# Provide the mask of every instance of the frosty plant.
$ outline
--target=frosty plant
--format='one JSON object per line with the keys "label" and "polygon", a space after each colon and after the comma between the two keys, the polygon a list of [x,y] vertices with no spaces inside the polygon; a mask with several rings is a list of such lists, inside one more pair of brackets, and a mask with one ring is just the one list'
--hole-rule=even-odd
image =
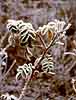
{"label": "frosty plant", "polygon": [[31,63],[27,64],[29,65],[25,64],[23,65],[18,67],[17,72],[16,78],[17,80],[19,76],[23,76],[21,77],[27,80],[28,80],[28,76],[29,78],[32,74],[32,69],[33,67]]}
{"label": "frosty plant", "polygon": [[[27,60],[29,61],[27,62],[31,61],[31,57],[32,56],[35,56],[35,60],[34,64],[31,62],[29,63],[23,63],[23,65],[18,66],[17,71],[16,80],[21,78],[21,76],[24,80],[25,78],[25,83],[24,88],[23,88],[19,97],[18,100],[23,100],[24,95],[25,97],[25,92],[27,88],[28,84],[32,78],[32,77],[36,70],[37,71],[39,72],[39,68],[41,67],[43,73],[46,73],[54,75],[55,74],[54,69],[55,65],[54,67],[54,59],[49,49],[51,49],[52,46],[57,45],[63,45],[65,44],[61,42],[61,39],[64,38],[66,31],[67,30],[68,30],[71,25],[70,23],[67,24],[66,22],[57,20],[55,18],[55,20],[50,22],[46,25],[43,25],[43,27],[39,27],[36,31],[33,27],[31,23],[27,23],[22,21],[23,20],[8,20],[7,27],[8,31],[12,33],[10,35],[8,41],[10,44],[11,46],[14,42],[14,45],[15,47],[16,40],[15,40],[15,36],[18,37],[19,42],[19,46],[23,48],[27,51],[26,54],[27,56],[28,54]],[[36,54],[36,57],[34,54],[34,47],[35,49],[37,45],[40,49],[41,47],[40,51],[41,49],[42,54]],[[13,43],[12,41],[14,41]],[[30,55],[31,55],[30,57],[29,55]]]}
{"label": "frosty plant", "polygon": [[42,69],[45,73],[56,74],[52,72],[54,70],[54,66],[53,57],[48,56],[41,61]]}
{"label": "frosty plant", "polygon": [[2,100],[17,100],[18,98],[13,95],[9,95],[7,92],[5,95],[4,93],[1,97]]}
{"label": "frosty plant", "polygon": [[[5,51],[5,47],[3,50],[1,47],[0,54],[0,69],[2,69],[6,68],[5,69],[4,73],[6,71],[7,63],[7,58],[8,56],[6,52]],[[4,67],[5,68],[3,68],[3,67]]]}

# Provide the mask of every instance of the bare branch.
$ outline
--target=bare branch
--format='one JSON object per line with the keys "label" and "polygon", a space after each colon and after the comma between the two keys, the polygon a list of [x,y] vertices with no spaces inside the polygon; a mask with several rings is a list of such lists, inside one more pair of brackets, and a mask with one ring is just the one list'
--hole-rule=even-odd
{"label": "bare branch", "polygon": [[12,64],[6,73],[3,77],[3,79],[7,76],[15,64],[16,62],[16,60],[14,60]]}

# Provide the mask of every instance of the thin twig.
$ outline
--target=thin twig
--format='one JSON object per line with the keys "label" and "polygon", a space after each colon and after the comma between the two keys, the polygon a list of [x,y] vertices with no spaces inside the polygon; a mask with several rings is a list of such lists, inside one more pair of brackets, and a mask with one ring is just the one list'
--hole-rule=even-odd
{"label": "thin twig", "polygon": [[64,52],[64,55],[71,55],[76,56],[76,54],[73,52]]}
{"label": "thin twig", "polygon": [[64,75],[68,74],[72,68],[73,68],[76,63],[76,61],[65,71]]}
{"label": "thin twig", "polygon": [[37,34],[44,48],[45,50],[46,48],[46,44],[41,34]]}
{"label": "thin twig", "polygon": [[11,45],[9,44],[7,45],[6,46],[3,50],[4,50],[4,51],[8,49]]}
{"label": "thin twig", "polygon": [[16,60],[14,60],[12,64],[6,73],[3,77],[3,79],[7,76],[15,64],[16,62]]}
{"label": "thin twig", "polygon": [[33,45],[31,46],[36,47],[40,49],[44,50],[43,47],[44,46],[38,45]]}

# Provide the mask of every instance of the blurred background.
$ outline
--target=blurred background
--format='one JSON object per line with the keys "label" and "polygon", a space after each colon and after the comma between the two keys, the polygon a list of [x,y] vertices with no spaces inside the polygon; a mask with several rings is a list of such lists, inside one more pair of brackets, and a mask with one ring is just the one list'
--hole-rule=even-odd
{"label": "blurred background", "polygon": [[21,19],[25,21],[30,22],[34,25],[35,28],[39,28],[37,27],[40,26],[44,24],[45,24],[53,19],[57,18],[62,19],[68,20],[66,19],[69,18],[71,16],[72,16],[75,23],[76,23],[75,16],[76,18],[76,12],[75,14],[76,6],[76,0],[0,0],[0,22],[1,26],[0,28],[0,32],[4,32],[6,28],[5,29],[5,24],[8,18],[9,19]]}

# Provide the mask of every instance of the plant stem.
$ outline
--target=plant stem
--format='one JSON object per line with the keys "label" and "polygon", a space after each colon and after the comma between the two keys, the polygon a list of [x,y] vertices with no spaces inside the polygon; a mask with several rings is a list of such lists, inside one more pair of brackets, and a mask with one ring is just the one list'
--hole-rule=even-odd
{"label": "plant stem", "polygon": [[12,64],[6,73],[3,77],[2,79],[4,79],[8,74],[11,70],[15,64],[16,62],[16,60],[14,60]]}
{"label": "plant stem", "polygon": [[44,48],[45,49],[46,49],[46,45],[44,40],[43,39],[42,35],[41,34],[37,34]]}

